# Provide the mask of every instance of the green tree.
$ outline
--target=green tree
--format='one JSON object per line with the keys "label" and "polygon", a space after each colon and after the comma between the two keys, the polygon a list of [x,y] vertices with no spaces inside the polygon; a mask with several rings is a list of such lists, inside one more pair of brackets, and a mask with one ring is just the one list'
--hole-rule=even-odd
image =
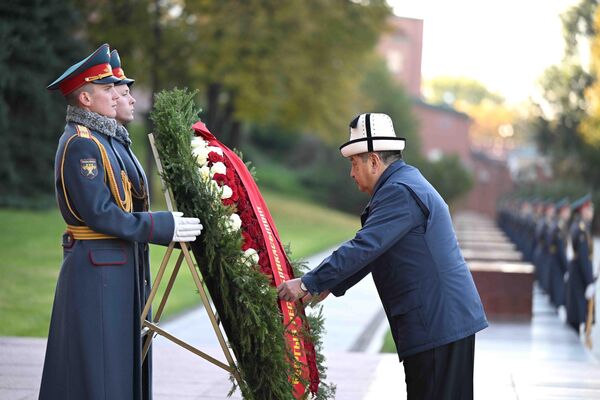
{"label": "green tree", "polygon": [[[92,41],[101,42],[107,41],[122,52],[125,67],[140,83],[154,91],[175,85],[199,88],[204,97],[202,118],[227,144],[235,146],[246,123],[285,125],[310,130],[325,137],[340,126],[339,115],[348,114],[365,57],[375,44],[390,9],[384,0],[361,2],[346,0],[313,0],[286,2],[271,0],[228,1],[216,0],[175,1],[125,0],[77,1],[86,19],[88,36]],[[156,81],[149,85],[153,75]]]}
{"label": "green tree", "polygon": [[600,172],[596,172],[600,157],[600,150],[586,142],[585,137],[582,133],[582,124],[587,118],[589,107],[586,95],[596,80],[595,76],[589,71],[588,65],[583,65],[579,50],[580,43],[586,43],[595,33],[593,19],[598,1],[582,0],[579,4],[569,9],[561,16],[566,44],[564,58],[560,64],[549,67],[544,73],[540,80],[544,102],[534,106],[531,126],[540,150],[551,157],[553,161],[554,171],[558,177],[579,177],[590,185],[596,186],[600,181]]}
{"label": "green tree", "polygon": [[2,43],[0,50],[0,152],[0,206],[26,206],[37,207],[51,204],[53,196],[53,166],[57,140],[64,126],[65,103],[59,94],[51,94],[44,88],[69,66],[81,58],[83,44],[73,36],[73,30],[78,24],[77,15],[69,3],[61,0],[9,0],[0,3],[0,39]]}
{"label": "green tree", "polygon": [[[356,96],[364,59],[376,42],[390,12],[385,0],[358,2],[351,0],[312,0],[283,2],[275,0],[193,0],[185,2],[178,0],[75,0],[86,20],[86,34],[91,42],[108,42],[120,52],[128,75],[136,78],[136,86],[146,87],[152,93],[175,86],[198,88],[203,98],[201,118],[220,140],[232,147],[239,147],[242,133],[255,124],[286,127],[286,131],[303,130],[332,140],[332,133],[344,128],[340,115],[350,115],[352,101]],[[150,173],[153,168],[152,157],[147,157],[146,172]],[[148,132],[152,129],[148,120]]]}
{"label": "green tree", "polygon": [[[417,158],[420,156],[420,139],[417,133],[417,122],[415,117],[412,113],[412,101],[404,87],[396,82],[388,70],[384,60],[377,56],[373,55],[370,60],[365,72],[360,88],[360,95],[357,100],[357,112],[355,113],[373,111],[388,114],[391,118],[394,124],[394,130],[398,136],[406,138],[406,145],[409,151],[405,152],[409,162],[418,162]],[[348,130],[346,126],[345,133]]]}

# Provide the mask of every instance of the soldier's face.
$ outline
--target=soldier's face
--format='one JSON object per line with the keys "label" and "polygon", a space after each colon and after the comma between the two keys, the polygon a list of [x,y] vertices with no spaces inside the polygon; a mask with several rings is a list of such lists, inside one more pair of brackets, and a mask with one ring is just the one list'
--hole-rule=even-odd
{"label": "soldier's face", "polygon": [[592,221],[594,213],[594,210],[592,205],[591,204],[583,207],[581,212],[582,214],[582,218],[587,222],[588,222]]}
{"label": "soldier's face", "polygon": [[119,123],[123,125],[130,122],[134,119],[134,106],[136,102],[135,98],[131,94],[129,86],[125,84],[115,86],[115,90],[119,96],[117,100],[116,115],[116,119]]}
{"label": "soldier's face", "polygon": [[89,92],[85,92],[89,95],[85,99],[84,105],[91,111],[110,118],[115,118],[116,116],[117,100],[119,96],[115,90],[113,83],[109,84],[90,84],[91,88]]}

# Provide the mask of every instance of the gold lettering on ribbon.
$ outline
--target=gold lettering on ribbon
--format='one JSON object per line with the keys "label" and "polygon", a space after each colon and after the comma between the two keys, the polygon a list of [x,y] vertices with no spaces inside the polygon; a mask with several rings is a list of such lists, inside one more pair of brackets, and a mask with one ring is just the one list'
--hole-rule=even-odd
{"label": "gold lettering on ribbon", "polygon": [[281,263],[272,231],[268,222],[264,215],[264,213],[261,207],[257,205],[257,210],[259,214],[261,221],[263,224],[268,235],[269,243],[273,256],[277,269],[277,273],[281,281],[285,281],[285,276],[283,272]]}
{"label": "gold lettering on ribbon", "polygon": [[[296,315],[294,306],[292,302],[285,302],[286,312],[283,313],[287,318],[286,324],[289,320],[292,327],[289,332],[292,340],[292,348],[294,357],[296,360],[294,368],[296,369],[298,375],[301,375],[302,370],[302,366],[301,362],[302,358],[302,344],[298,336],[297,326],[299,321]],[[276,265],[277,275],[280,279],[280,282],[286,281],[286,277],[283,271],[282,265],[273,233],[261,207],[256,206],[261,221],[264,227],[268,237],[270,250],[271,250]],[[291,382],[294,386],[300,382],[295,376]]]}

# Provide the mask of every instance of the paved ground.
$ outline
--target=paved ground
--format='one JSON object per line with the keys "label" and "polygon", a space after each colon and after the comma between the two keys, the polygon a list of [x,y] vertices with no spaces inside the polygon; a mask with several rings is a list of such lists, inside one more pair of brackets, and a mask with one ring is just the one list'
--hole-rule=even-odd
{"label": "paved ground", "polygon": [[[562,324],[542,293],[534,291],[534,319],[530,322],[492,321],[490,327],[476,336],[475,398],[480,400],[567,399],[600,399],[600,364],[590,351],[584,348],[575,333]],[[406,399],[402,366],[393,354],[384,355],[377,353],[387,324],[378,317],[381,310],[371,279],[366,279],[340,299],[330,298],[324,302],[328,333],[324,341],[330,380],[338,385],[337,399],[358,400]],[[231,385],[225,372],[159,337],[154,346],[154,391],[156,400],[224,399]],[[11,338],[0,338],[0,400],[32,400],[37,398],[45,345],[45,339]],[[204,325],[202,313],[197,310],[180,319],[166,324],[165,328],[197,345],[218,358],[223,359],[208,327]],[[362,335],[367,327],[371,327],[372,335]],[[358,347],[363,352],[350,352]],[[311,261],[322,259],[321,254]],[[236,392],[232,398],[241,398]]]}

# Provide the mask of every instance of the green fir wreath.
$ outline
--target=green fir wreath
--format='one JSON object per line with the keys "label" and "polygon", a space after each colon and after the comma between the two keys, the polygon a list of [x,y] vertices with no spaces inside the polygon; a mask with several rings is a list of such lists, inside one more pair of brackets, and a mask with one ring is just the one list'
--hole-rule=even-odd
{"label": "green fir wreath", "polygon": [[[254,267],[249,267],[241,249],[242,237],[240,231],[231,230],[228,223],[233,208],[222,204],[220,195],[214,186],[206,184],[198,172],[198,168],[190,143],[193,136],[191,127],[198,119],[199,109],[193,100],[197,92],[177,88],[169,91],[163,91],[155,96],[155,103],[151,118],[155,126],[155,142],[164,170],[162,178],[172,192],[179,211],[186,215],[200,218],[204,228],[203,234],[191,246],[196,262],[220,317],[231,348],[235,356],[242,380],[238,386],[245,400],[295,400],[290,379],[300,379],[307,389],[306,398],[312,397],[308,391],[309,383],[297,373],[298,369],[294,365],[295,360],[284,339],[285,329],[277,302],[277,294],[268,277]],[[335,397],[335,386],[324,382],[326,375],[325,358],[321,355],[323,324],[321,306],[317,306],[304,318],[311,330],[300,334],[310,337],[315,348],[320,384],[315,399],[329,399]],[[301,276],[305,266],[300,263],[291,261],[296,276]],[[237,387],[234,378],[230,377],[233,384],[230,396]]]}

